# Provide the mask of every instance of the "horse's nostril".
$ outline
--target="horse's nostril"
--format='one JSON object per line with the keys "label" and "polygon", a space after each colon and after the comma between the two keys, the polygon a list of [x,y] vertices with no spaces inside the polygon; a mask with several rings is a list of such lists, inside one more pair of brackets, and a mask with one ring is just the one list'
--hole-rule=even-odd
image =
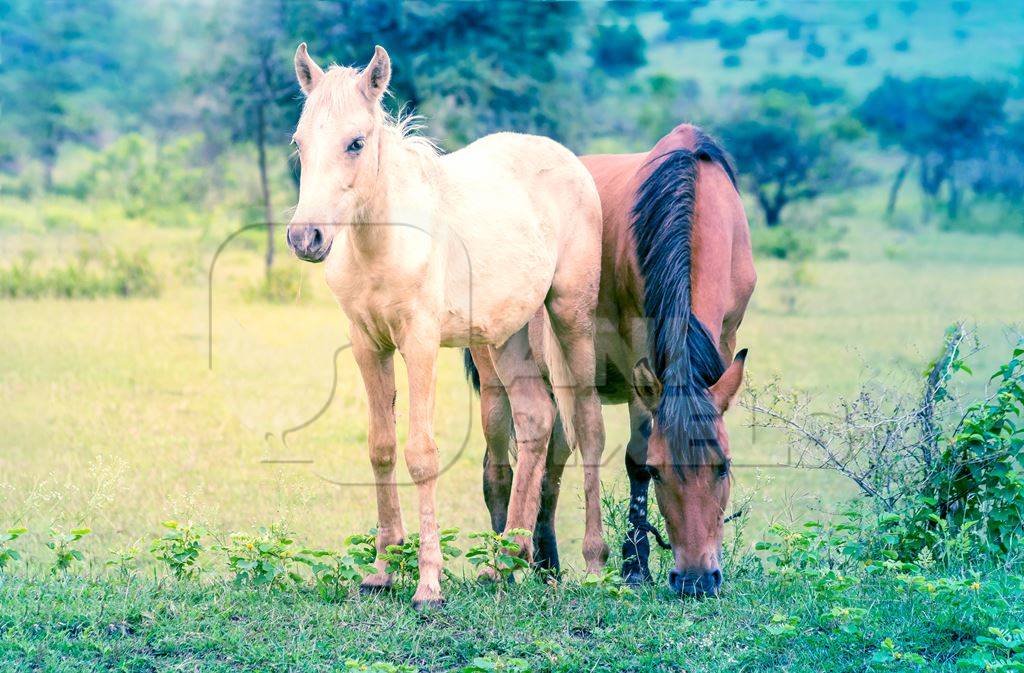
{"label": "horse's nostril", "polygon": [[312,232],[311,249],[315,250],[319,249],[323,241],[323,236],[321,230],[318,228],[313,228]]}
{"label": "horse's nostril", "polygon": [[716,591],[721,587],[723,580],[723,575],[720,569],[715,569],[710,575],[712,585]]}

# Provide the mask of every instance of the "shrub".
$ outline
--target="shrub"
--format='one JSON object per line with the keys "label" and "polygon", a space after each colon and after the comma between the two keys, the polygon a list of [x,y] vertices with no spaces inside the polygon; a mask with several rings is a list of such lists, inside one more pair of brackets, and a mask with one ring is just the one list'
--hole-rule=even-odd
{"label": "shrub", "polygon": [[754,422],[789,431],[800,453],[799,463],[835,470],[855,483],[878,517],[872,526],[881,532],[879,550],[892,560],[917,563],[921,558],[957,562],[984,554],[1004,560],[1024,543],[1024,339],[1012,351],[1010,359],[989,379],[995,388],[958,414],[948,408],[953,397],[948,386],[957,372],[971,373],[966,363],[968,336],[959,324],[948,331],[942,351],[926,370],[924,392],[916,399],[889,389],[864,388],[853,400],[842,400],[833,414],[808,413],[806,403],[793,400],[761,404],[758,392],[750,408],[763,419]]}
{"label": "shrub", "polygon": [[347,593],[350,588],[360,583],[364,576],[374,572],[373,563],[376,557],[375,542],[375,534],[365,535],[354,535],[347,538],[348,550],[343,554],[337,551],[321,549],[317,550],[303,550],[295,557],[298,562],[307,565],[311,570],[316,588],[323,597],[332,600],[337,600]]}
{"label": "shrub", "polygon": [[202,528],[189,524],[180,524],[176,521],[167,521],[160,524],[168,531],[162,536],[154,540],[151,546],[151,552],[157,560],[167,565],[177,580],[194,579],[200,572],[199,557],[203,549],[202,538],[205,532]]}
{"label": "shrub", "polygon": [[106,561],[104,565],[108,568],[117,572],[121,579],[126,580],[134,576],[137,572],[138,549],[134,546],[129,546],[123,548],[110,550],[112,557]]}
{"label": "shrub", "polygon": [[301,290],[303,282],[303,270],[292,265],[283,268],[280,266],[273,268],[257,283],[244,290],[244,297],[250,301],[266,301],[274,303],[292,303],[302,300]]}
{"label": "shrub", "polygon": [[73,545],[77,544],[83,537],[92,531],[87,528],[77,528],[65,533],[59,531],[55,529],[50,529],[50,540],[45,544],[54,554],[50,570],[52,574],[58,574],[66,575],[78,563],[84,561],[84,556],[80,550],[74,548]]}
{"label": "shrub", "polygon": [[299,560],[293,547],[294,539],[283,525],[274,525],[268,528],[259,528],[255,534],[237,533],[231,535],[229,545],[223,548],[228,557],[228,569],[234,573],[235,584],[245,584],[257,588],[265,587],[269,590],[282,589],[290,583],[300,583],[303,579],[295,570],[295,565]]}
{"label": "shrub", "polygon": [[867,48],[861,47],[850,53],[845,60],[846,65],[853,67],[859,67],[868,63],[870,59],[870,53]]}
{"label": "shrub", "polygon": [[817,246],[811,234],[807,232],[800,232],[791,227],[783,226],[756,229],[753,238],[753,247],[757,256],[770,257],[783,260],[796,261],[806,260],[815,254]]}
{"label": "shrub", "polygon": [[[397,575],[399,581],[419,581],[418,557],[420,546],[420,536],[417,532],[408,535],[405,542],[399,545],[389,545],[379,557],[386,563],[386,571]],[[459,556],[462,552],[453,545],[458,536],[458,529],[452,528],[440,530],[439,538],[443,561]],[[449,575],[449,570],[445,567],[445,573]]]}
{"label": "shrub", "polygon": [[816,36],[811,35],[805,47],[805,53],[811,58],[820,60],[825,57],[827,53],[827,49],[817,41]]}
{"label": "shrub", "polygon": [[21,536],[29,532],[24,528],[9,528],[5,533],[0,534],[0,572],[3,572],[9,562],[20,560],[20,555],[18,551],[10,547],[10,543],[14,542]]}
{"label": "shrub", "polygon": [[466,558],[471,564],[479,569],[488,571],[493,574],[494,578],[505,581],[512,577],[515,571],[528,568],[528,562],[519,556],[520,545],[515,542],[513,538],[518,537],[528,537],[532,535],[530,531],[523,529],[513,529],[503,533],[497,533],[490,531],[472,533],[467,537],[480,541],[466,552]]}
{"label": "shrub", "polygon": [[35,299],[45,297],[68,298],[95,298],[108,296],[127,297],[155,297],[160,295],[161,283],[145,251],[129,253],[116,249],[112,254],[81,251],[71,259],[46,268],[37,265],[37,256],[29,252],[6,267],[0,267],[0,297]]}

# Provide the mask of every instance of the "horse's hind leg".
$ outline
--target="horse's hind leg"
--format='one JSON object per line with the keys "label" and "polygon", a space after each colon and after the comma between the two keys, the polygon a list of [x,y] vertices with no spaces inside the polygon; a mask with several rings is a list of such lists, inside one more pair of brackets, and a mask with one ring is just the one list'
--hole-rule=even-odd
{"label": "horse's hind leg", "polygon": [[534,537],[537,546],[535,564],[538,568],[558,573],[560,567],[555,530],[555,516],[563,472],[571,451],[560,420],[556,419],[549,445],[545,472],[541,490],[540,508]]}
{"label": "horse's hind leg", "polygon": [[[548,444],[554,419],[554,406],[530,348],[527,331],[525,327],[499,347],[491,347],[490,354],[494,368],[508,396],[512,414],[517,453],[517,465],[513,478],[505,530],[520,529],[533,530],[537,521],[541,484]],[[533,543],[529,537],[516,539],[526,560],[533,561]]]}
{"label": "horse's hind leg", "polygon": [[637,402],[631,401],[629,409],[631,432],[625,457],[626,469],[630,484],[630,493],[628,517],[628,527],[622,547],[623,562],[622,576],[629,585],[638,585],[652,580],[649,565],[650,545],[646,529],[647,521],[650,474],[646,469],[647,441],[649,434],[650,417]]}
{"label": "horse's hind leg", "polygon": [[513,474],[509,460],[509,446],[512,430],[512,418],[508,397],[495,370],[487,348],[474,348],[472,354],[480,379],[480,403],[483,432],[486,444],[483,462],[483,488],[484,498],[490,514],[492,529],[498,533],[505,531]]}
{"label": "horse's hind leg", "polygon": [[[595,387],[594,307],[597,295],[584,290],[590,286],[589,282],[581,282],[587,269],[573,280],[571,270],[560,268],[555,278],[547,306],[556,337],[573,380],[575,412],[573,420],[583,462],[586,528],[583,545],[583,551],[588,573],[600,573],[608,557],[608,547],[603,538],[599,471],[605,438],[600,400]],[[593,287],[596,291],[596,278]]]}

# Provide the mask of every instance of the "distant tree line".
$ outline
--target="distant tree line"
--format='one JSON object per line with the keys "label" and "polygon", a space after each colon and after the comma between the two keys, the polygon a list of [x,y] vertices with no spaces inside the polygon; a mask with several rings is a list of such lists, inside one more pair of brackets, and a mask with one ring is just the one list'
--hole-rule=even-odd
{"label": "distant tree line", "polygon": [[[287,139],[302,106],[292,67],[292,53],[302,40],[321,63],[363,64],[377,43],[389,47],[394,63],[390,107],[426,114],[432,131],[452,150],[488,132],[509,129],[550,135],[578,151],[641,150],[681,121],[699,121],[719,134],[739,163],[739,174],[770,228],[785,222],[791,205],[856,186],[880,171],[865,158],[874,145],[899,157],[889,188],[888,211],[893,213],[909,180],[918,183],[929,215],[942,210],[956,219],[971,198],[1010,201],[1024,196],[1024,119],[1010,115],[1010,98],[1023,96],[1005,84],[960,77],[887,78],[862,101],[852,101],[843,86],[815,77],[768,75],[741,87],[712,110],[700,108],[700,89],[683,64],[670,72],[650,60],[648,40],[715,40],[735,58],[749,37],[763,31],[784,31],[788,40],[818,39],[797,19],[784,15],[730,22],[694,18],[705,2],[611,2],[595,7],[575,3],[453,2],[438,4],[398,0],[370,0],[185,2],[174,6],[101,0],[8,0],[0,5],[3,67],[0,71],[0,173],[19,174],[30,164],[41,166],[40,188],[53,190],[60,149],[68,144],[112,149],[96,166],[101,175],[62,188],[122,193],[124,185],[143,184],[156,201],[174,200],[160,186],[180,185],[182,199],[199,199],[205,184],[191,170],[176,180],[150,169],[144,178],[118,177],[131,168],[114,164],[154,161],[140,138],[153,138],[161,149],[155,155],[181,160],[195,151],[208,164],[238,144],[254,148],[259,204],[249,217],[274,221],[274,179],[288,158]],[[640,14],[658,12],[666,25],[664,35],[652,37],[639,29]],[[268,228],[266,264],[274,263],[274,232]],[[872,30],[880,19],[869,15],[863,21]]]}

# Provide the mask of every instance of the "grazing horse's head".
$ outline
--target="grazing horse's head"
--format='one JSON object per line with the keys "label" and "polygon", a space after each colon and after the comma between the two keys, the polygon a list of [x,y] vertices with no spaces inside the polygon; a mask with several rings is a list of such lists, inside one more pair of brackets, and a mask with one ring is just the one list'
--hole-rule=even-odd
{"label": "grazing horse's head", "polygon": [[722,416],[730,405],[741,385],[746,353],[744,349],[708,391],[715,410],[713,442],[707,442],[701,447],[672,445],[676,442],[700,442],[686,432],[666,432],[666,428],[659,427],[657,411],[664,395],[679,393],[667,390],[644,359],[634,368],[634,386],[639,398],[654,416],[648,441],[647,468],[654,482],[659,508],[665,520],[674,558],[674,568],[669,572],[668,582],[671,589],[682,595],[694,596],[717,595],[723,580],[721,563],[724,517],[730,493],[730,456],[728,436]]}
{"label": "grazing horse's head", "polygon": [[319,262],[326,258],[339,226],[352,223],[368,207],[379,171],[381,136],[384,118],[380,101],[387,88],[391,73],[390,59],[386,51],[378,45],[368,66],[361,71],[352,68],[332,67],[325,72],[312,60],[304,43],[298,47],[294,61],[296,74],[306,101],[293,138],[301,164],[299,202],[287,231],[288,244],[298,257],[307,261]]}

